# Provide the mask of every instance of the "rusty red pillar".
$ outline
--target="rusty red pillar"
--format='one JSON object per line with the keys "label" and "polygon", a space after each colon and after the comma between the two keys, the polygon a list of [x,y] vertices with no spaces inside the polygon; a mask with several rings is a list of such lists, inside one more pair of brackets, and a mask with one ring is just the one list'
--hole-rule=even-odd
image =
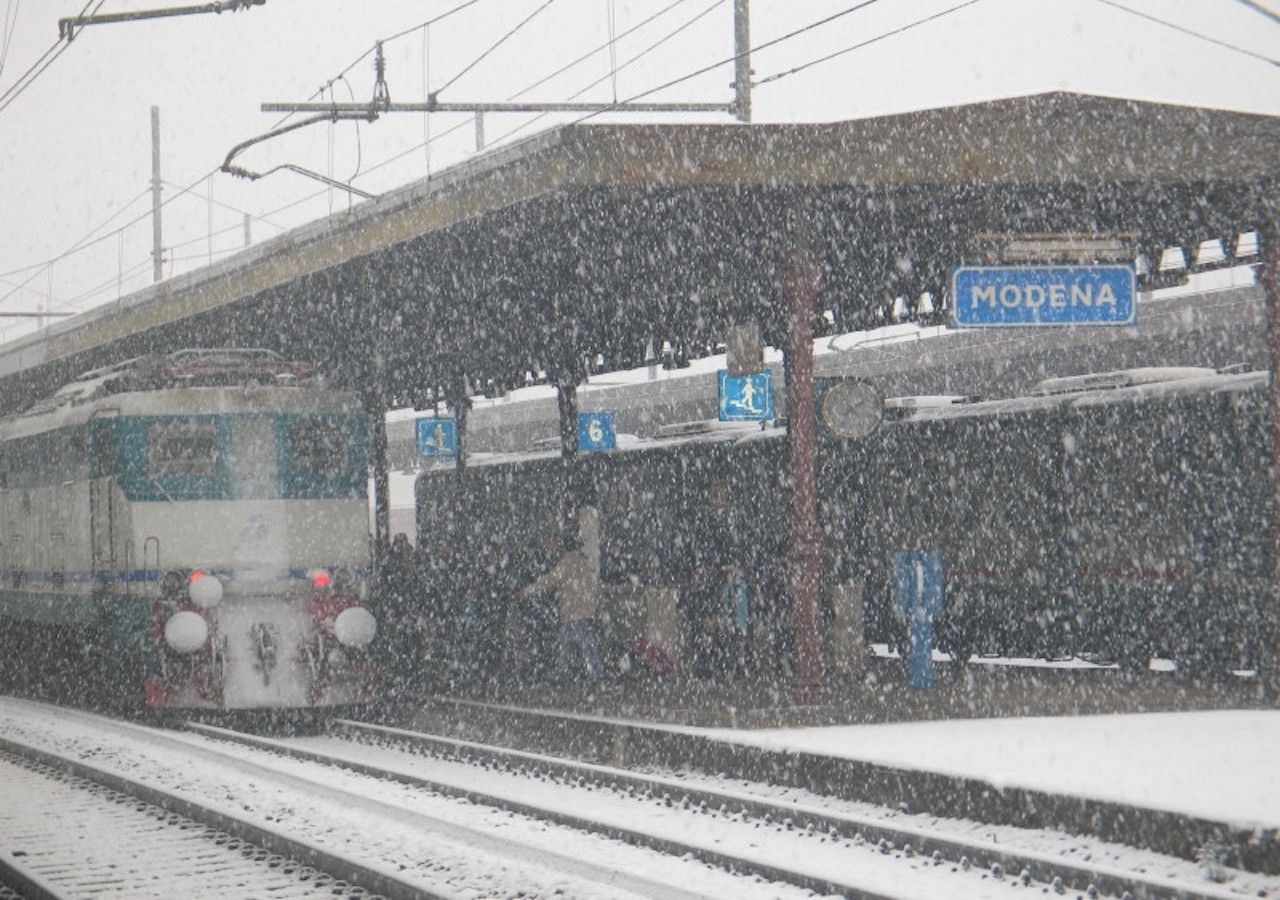
{"label": "rusty red pillar", "polygon": [[1259,676],[1268,680],[1272,691],[1280,691],[1280,222],[1272,213],[1268,222],[1258,230],[1259,251],[1261,264],[1259,274],[1268,316],[1270,384],[1269,391],[1269,416],[1271,451],[1270,479],[1271,485],[1271,522],[1269,540],[1270,545],[1272,581],[1270,594],[1272,627],[1270,659],[1264,661],[1270,672],[1259,672]]}
{"label": "rusty red pillar", "polygon": [[785,281],[789,334],[785,360],[786,366],[787,423],[792,489],[791,542],[788,555],[796,659],[794,699],[798,705],[812,705],[825,702],[826,696],[819,630],[818,603],[820,564],[817,511],[816,467],[816,420],[813,379],[813,319],[818,283],[818,272],[807,249],[797,245],[787,266]]}

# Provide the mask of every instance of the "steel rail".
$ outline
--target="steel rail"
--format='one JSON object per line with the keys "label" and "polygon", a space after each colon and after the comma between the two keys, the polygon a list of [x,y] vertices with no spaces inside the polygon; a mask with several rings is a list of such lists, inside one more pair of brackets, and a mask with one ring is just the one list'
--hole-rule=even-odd
{"label": "steel rail", "polygon": [[[165,790],[141,783],[85,763],[4,737],[0,737],[0,749],[33,763],[66,773],[185,818],[245,842],[251,843],[277,856],[285,857],[370,893],[396,900],[416,900],[422,898],[453,900],[451,895],[432,892],[366,866],[355,860],[238,817],[217,811]],[[37,880],[26,886],[32,895],[39,897],[42,883]],[[26,895],[22,883],[16,887]]]}
{"label": "steel rail", "polygon": [[[467,827],[416,809],[412,810],[368,798],[361,794],[286,772],[179,735],[83,711],[32,701],[21,701],[37,707],[56,708],[63,717],[76,717],[91,721],[93,726],[143,740],[151,747],[166,745],[190,756],[200,756],[306,792],[312,797],[325,796],[351,806],[360,805],[376,814],[414,817],[434,830],[466,847],[516,860],[610,887],[664,900],[706,900],[706,894],[684,889],[640,874],[621,874],[609,866],[499,835],[490,831]],[[378,882],[367,890],[395,900],[402,898],[446,898],[453,900],[455,895],[428,890],[417,884],[406,884],[386,875],[387,883]],[[364,867],[333,853],[344,867],[335,871],[361,871]],[[357,767],[340,760],[324,759],[325,764],[358,771]],[[169,796],[165,791],[141,785],[142,790],[155,791],[160,798]],[[364,882],[344,877],[347,882],[365,887]],[[317,863],[307,862],[315,869],[330,871]],[[210,726],[188,725],[193,732]],[[249,830],[261,828],[251,822],[245,822]],[[307,841],[297,841],[304,848],[314,847]],[[213,826],[239,837],[229,828]],[[110,779],[121,778],[109,772],[103,774]],[[276,834],[269,829],[261,829],[269,835]],[[325,850],[316,847],[317,853],[326,854]],[[0,750],[5,746],[0,737]]]}
{"label": "steel rail", "polygon": [[767,880],[783,882],[824,895],[834,894],[855,900],[893,900],[889,896],[862,889],[857,886],[761,863],[746,857],[618,826],[585,816],[533,803],[529,803],[436,780],[394,771],[354,760],[334,757],[294,747],[284,742],[198,723],[189,723],[189,729],[207,736],[277,753],[295,759],[346,769],[372,777],[396,782],[591,833],[678,857],[690,857],[734,873],[758,876]]}
{"label": "steel rail", "polygon": [[[1115,867],[1081,865],[1047,854],[1009,849],[921,828],[888,825],[870,818],[829,812],[810,807],[774,803],[749,795],[694,786],[677,780],[641,775],[595,764],[368,723],[336,719],[332,729],[360,740],[398,743],[415,750],[487,768],[502,767],[534,777],[550,777],[570,786],[598,786],[666,805],[705,813],[739,816],[788,830],[875,845],[885,852],[902,851],[905,856],[917,855],[999,873],[1054,888],[1132,897],[1136,900],[1225,900],[1236,895],[1228,891],[1194,889],[1167,879],[1148,877]],[[689,854],[708,862],[821,892],[863,897],[855,886],[832,882],[670,839],[624,830],[583,816],[420,777],[294,747],[288,743],[204,725],[192,725],[193,730],[214,737],[280,753],[298,759],[344,767],[376,777],[386,778],[603,834],[670,853]]]}

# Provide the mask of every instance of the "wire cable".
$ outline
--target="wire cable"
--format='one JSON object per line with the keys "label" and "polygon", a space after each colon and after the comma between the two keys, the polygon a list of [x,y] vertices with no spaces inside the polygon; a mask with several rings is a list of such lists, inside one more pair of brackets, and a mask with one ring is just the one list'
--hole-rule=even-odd
{"label": "wire cable", "polygon": [[735,54],[638,93],[610,106],[587,113],[568,124],[577,125],[640,99],[700,76],[749,55],[779,44],[877,3],[880,0],[862,0],[864,1],[817,20],[792,31],[771,39],[740,53]]}
{"label": "wire cable", "polygon": [[[728,0],[716,0],[712,4],[629,58],[608,73],[595,79],[569,96],[569,102],[576,99],[594,87],[615,76],[617,72],[623,70],[671,40],[722,5]],[[510,137],[550,115],[550,112],[543,112],[504,133],[491,143],[496,144]],[[620,104],[615,95],[613,103],[615,107]]]}
{"label": "wire cable", "polygon": [[1255,0],[1237,0],[1237,2],[1270,19],[1280,25],[1280,14],[1267,8]]}
{"label": "wire cable", "polygon": [[475,59],[452,77],[442,86],[434,91],[437,95],[450,87],[500,47],[504,43],[518,32],[530,21],[551,5],[556,0],[545,0],[542,4],[485,50],[478,55]]}
{"label": "wire cable", "polygon": [[0,47],[0,74],[2,74],[6,64],[13,36],[16,31],[16,24],[21,0],[10,0],[5,9],[4,26],[4,36],[3,43]]}
{"label": "wire cable", "polygon": [[[480,0],[465,0],[462,3],[436,16],[387,37],[380,39],[380,43],[387,43],[444,20],[480,2]],[[307,102],[313,101],[334,83],[349,73],[360,63],[374,54],[377,44],[375,43],[353,60],[344,68],[308,97]],[[271,131],[298,113],[288,112],[272,127]]]}
{"label": "wire cable", "polygon": [[[152,211],[148,210],[115,229],[91,240],[83,238],[58,255],[35,266],[39,270],[45,269],[74,254],[96,245],[116,235],[151,215]],[[187,194],[211,175],[219,171],[219,167],[215,167],[193,181],[186,187],[161,202],[161,209]],[[0,297],[1,304],[15,292],[11,291]],[[26,280],[35,278],[35,273]]]}
{"label": "wire cable", "polygon": [[789,69],[772,74],[753,82],[752,86],[757,87],[789,76],[900,34],[917,27],[937,20],[978,3],[981,0],[965,0],[967,1],[927,17],[912,22],[900,27]]}
{"label": "wire cable", "polygon": [[[212,198],[196,198],[232,212],[250,216],[252,220],[258,221],[279,229],[285,230],[285,226],[282,226],[263,217],[243,209]],[[162,184],[167,187],[182,191],[182,186],[162,178]],[[149,188],[143,193],[150,193]]]}
{"label": "wire cable", "polygon": [[[13,85],[0,95],[0,113],[10,105],[56,61],[58,57],[70,47],[73,35],[69,32],[65,41],[60,37]],[[106,1],[100,0],[93,6],[94,0],[89,0],[81,12],[81,18],[87,13],[95,15]],[[94,8],[89,11],[90,5]]]}
{"label": "wire cable", "polygon": [[1270,64],[1280,68],[1280,60],[1274,59],[1228,42],[1217,39],[1196,31],[1156,17],[1123,5],[1112,0],[1096,0],[1100,3],[1161,25],[1176,31]]}
{"label": "wire cable", "polygon": [[[596,54],[609,48],[611,42],[607,42],[594,48],[507,98],[509,101],[518,99],[523,95],[539,87],[561,74],[589,59]],[[674,0],[674,1],[617,36],[619,41],[680,5],[689,2],[689,0]]]}

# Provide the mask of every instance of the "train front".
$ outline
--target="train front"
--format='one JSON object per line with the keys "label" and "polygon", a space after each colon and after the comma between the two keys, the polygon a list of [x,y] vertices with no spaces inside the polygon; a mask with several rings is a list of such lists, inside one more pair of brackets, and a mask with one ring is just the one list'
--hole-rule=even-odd
{"label": "train front", "polygon": [[367,604],[370,551],[367,488],[367,422],[345,396],[305,386],[257,385],[249,387],[190,387],[120,397],[120,417],[100,424],[112,437],[122,471],[105,509],[94,510],[99,519],[110,517],[121,565],[122,609],[132,599],[147,621],[139,658],[145,703],[154,708],[278,709],[367,703],[375,678],[377,621]]}

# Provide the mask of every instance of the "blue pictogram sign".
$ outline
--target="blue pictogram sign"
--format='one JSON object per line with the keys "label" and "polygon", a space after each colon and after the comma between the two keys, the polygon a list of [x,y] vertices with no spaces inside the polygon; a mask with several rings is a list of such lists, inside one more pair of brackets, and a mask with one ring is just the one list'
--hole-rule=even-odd
{"label": "blue pictogram sign", "polygon": [[774,418],[771,378],[770,370],[742,376],[730,376],[726,369],[718,372],[719,382],[719,421],[762,421]]}
{"label": "blue pictogram sign", "polygon": [[893,554],[893,573],[892,596],[894,609],[908,624],[909,646],[906,660],[909,685],[916,688],[931,688],[933,684],[932,652],[934,641],[934,622],[944,611],[943,555],[935,551],[901,551]]}
{"label": "blue pictogram sign", "polygon": [[421,456],[436,457],[452,457],[458,454],[457,421],[453,417],[425,417],[416,419],[416,441],[418,452]]}
{"label": "blue pictogram sign", "polygon": [[1019,266],[957,267],[952,274],[952,294],[955,323],[960,326],[983,327],[1098,325],[1133,325],[1136,320],[1136,277],[1133,265],[1097,265],[1093,266]]}
{"label": "blue pictogram sign", "polygon": [[578,417],[578,448],[582,451],[602,451],[616,448],[616,436],[613,412],[579,412]]}

